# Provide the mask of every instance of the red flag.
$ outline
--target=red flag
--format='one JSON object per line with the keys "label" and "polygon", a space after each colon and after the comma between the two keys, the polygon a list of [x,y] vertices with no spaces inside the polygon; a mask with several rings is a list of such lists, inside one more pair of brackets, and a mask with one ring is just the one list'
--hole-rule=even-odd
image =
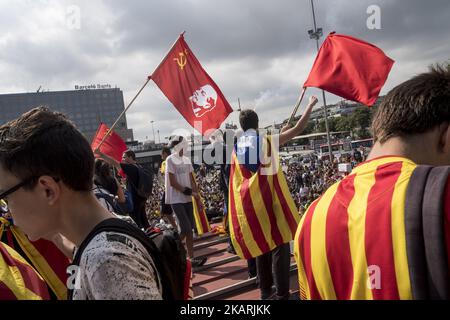
{"label": "red flag", "polygon": [[317,56],[307,81],[304,83],[304,87],[317,87],[342,97],[349,100],[357,101],[370,106],[374,104],[378,97],[382,87],[385,83],[394,61],[385,55],[383,51],[377,47],[371,44],[355,38],[345,35],[335,34],[333,31],[325,40]]}
{"label": "red flag", "polygon": [[201,133],[203,134],[209,129],[217,129],[233,110],[216,84],[206,72],[188,46],[182,34],[162,62],[152,75],[151,78],[175,107],[189,123],[193,128],[195,120],[202,123]]}
{"label": "red flag", "polygon": [[[106,139],[100,147],[100,151],[105,154],[115,159],[120,162],[122,161],[122,157],[123,153],[127,150],[127,146],[123,140],[119,135],[114,132],[112,132]],[[109,129],[105,124],[101,123],[93,140],[91,146],[91,147],[94,152],[108,131]]]}

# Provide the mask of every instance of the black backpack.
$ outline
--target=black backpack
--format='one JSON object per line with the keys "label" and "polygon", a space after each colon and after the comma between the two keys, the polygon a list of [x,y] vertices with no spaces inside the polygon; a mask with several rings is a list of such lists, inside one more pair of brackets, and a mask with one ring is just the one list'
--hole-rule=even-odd
{"label": "black backpack", "polygon": [[136,164],[138,171],[138,184],[135,188],[138,195],[143,198],[147,199],[148,198],[152,195],[153,184],[153,180],[154,176],[152,170],[144,168],[144,167],[137,165]]}
{"label": "black backpack", "polygon": [[[98,234],[102,232],[114,232],[127,235],[137,240],[146,248],[153,260],[162,286],[162,296],[163,300],[187,300],[189,291],[191,272],[191,262],[187,260],[184,246],[177,232],[170,229],[164,230],[154,228],[147,231],[147,234],[131,224],[116,218],[112,218],[103,221],[94,228],[83,242],[78,249],[73,261],[72,265],[79,266],[81,257],[84,250],[91,240]],[[73,290],[69,290],[68,298],[71,300],[73,296]]]}
{"label": "black backpack", "polygon": [[447,255],[446,241],[444,225],[445,221],[445,191],[450,173],[450,166],[433,167],[424,165],[420,165],[415,168],[409,181],[406,197],[405,208],[405,232],[408,263],[413,299],[418,300],[428,299],[437,300],[442,299],[446,300],[450,299],[450,276]]}

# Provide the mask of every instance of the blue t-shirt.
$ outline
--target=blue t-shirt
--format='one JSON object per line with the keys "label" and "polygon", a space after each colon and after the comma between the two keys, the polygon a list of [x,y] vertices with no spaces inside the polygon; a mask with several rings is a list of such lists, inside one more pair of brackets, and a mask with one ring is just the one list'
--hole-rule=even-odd
{"label": "blue t-shirt", "polygon": [[255,130],[247,130],[238,140],[235,146],[236,154],[238,160],[240,164],[244,165],[250,171],[255,172],[259,169],[260,163],[261,165],[260,157],[263,153],[262,146],[263,148],[263,141],[261,136],[259,136]]}

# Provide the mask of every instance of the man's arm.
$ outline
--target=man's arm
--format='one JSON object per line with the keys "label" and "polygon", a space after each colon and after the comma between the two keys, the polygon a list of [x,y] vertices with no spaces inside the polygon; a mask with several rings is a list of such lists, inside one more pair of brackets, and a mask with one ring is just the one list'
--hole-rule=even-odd
{"label": "man's arm", "polygon": [[291,129],[289,123],[284,127],[282,129],[279,135],[279,142],[280,146],[281,146],[300,134],[306,128],[312,109],[319,100],[314,96],[310,96],[309,103],[304,113],[295,126]]}
{"label": "man's arm", "polygon": [[171,186],[172,187],[178,191],[183,193],[185,189],[185,188],[178,184],[175,174],[168,172],[169,176],[169,182]]}
{"label": "man's arm", "polygon": [[104,159],[107,163],[114,167],[118,170],[120,170],[121,169],[120,162],[119,162],[115,159],[110,157],[107,155],[103,153],[98,149],[97,149],[93,152],[96,154],[100,155],[100,157]]}
{"label": "man's arm", "polygon": [[124,191],[120,183],[118,182],[117,178],[114,177],[114,179],[118,189],[117,190],[118,202],[123,204],[124,202],[125,204],[126,200],[125,196]]}

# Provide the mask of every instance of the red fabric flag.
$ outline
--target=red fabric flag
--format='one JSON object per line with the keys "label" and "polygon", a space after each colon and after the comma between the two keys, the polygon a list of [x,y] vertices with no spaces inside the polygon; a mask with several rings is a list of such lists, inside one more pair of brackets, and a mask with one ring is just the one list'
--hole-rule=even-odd
{"label": "red fabric flag", "polygon": [[[203,68],[185,41],[182,34],[159,66],[152,75],[151,78],[175,107],[189,123],[203,134],[210,129],[217,129],[233,110],[216,84]],[[193,124],[197,121],[201,122],[202,126],[200,130]]]}
{"label": "red fabric flag", "polygon": [[307,81],[304,83],[304,87],[317,87],[342,97],[349,100],[360,102],[369,106],[375,103],[393,65],[394,61],[385,55],[383,51],[374,45],[346,35],[336,34],[333,31],[325,40],[317,56]]}
{"label": "red fabric flag", "polygon": [[[119,135],[114,132],[112,132],[106,139],[100,147],[100,151],[105,154],[115,159],[120,162],[122,161],[122,157],[123,153],[127,150],[127,146],[123,140]],[[91,145],[92,150],[94,151],[98,146],[108,131],[110,129],[106,125],[102,123],[99,127]]]}

